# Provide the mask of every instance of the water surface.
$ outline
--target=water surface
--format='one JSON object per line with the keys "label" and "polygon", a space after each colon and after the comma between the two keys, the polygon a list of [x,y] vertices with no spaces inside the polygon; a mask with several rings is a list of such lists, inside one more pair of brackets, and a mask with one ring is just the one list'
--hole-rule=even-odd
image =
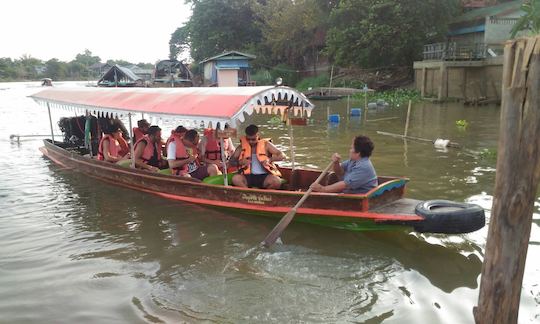
{"label": "water surface", "polygon": [[[9,141],[9,134],[50,134],[47,112],[25,96],[41,90],[37,83],[0,83],[0,185],[0,322],[11,323],[137,323],[216,322],[220,323],[263,322],[473,323],[472,308],[477,303],[479,278],[488,228],[466,235],[424,235],[402,231],[371,233],[355,233],[296,223],[289,226],[283,237],[284,244],[265,250],[255,248],[275,224],[275,220],[235,214],[164,199],[102,182],[57,166],[40,155],[40,140]],[[367,134],[377,145],[372,160],[379,175],[402,175],[411,178],[406,196],[418,199],[440,198],[477,203],[490,210],[495,176],[495,160],[478,156],[483,149],[496,149],[500,111],[497,106],[467,107],[458,104],[436,105],[420,102],[413,106],[409,135],[431,139],[445,138],[461,144],[465,149],[439,150],[426,143],[403,140],[376,134],[380,131],[403,133],[406,112],[404,107],[368,111],[367,122],[359,118],[346,118],[347,102],[318,102],[309,126],[295,128],[296,161],[300,166],[323,168],[334,151],[346,155],[353,135]],[[540,253],[540,199],[537,199],[522,293],[520,323],[537,322],[540,317],[539,257]],[[261,125],[262,132],[287,151],[289,138],[286,127],[269,123],[271,116],[257,115],[247,120]],[[338,125],[326,124],[327,104],[331,113],[340,113],[343,121]],[[468,120],[466,130],[456,127],[455,120]],[[56,110],[54,118],[74,113]],[[56,86],[84,86],[84,83],[64,83]],[[352,101],[351,108],[362,104]]]}

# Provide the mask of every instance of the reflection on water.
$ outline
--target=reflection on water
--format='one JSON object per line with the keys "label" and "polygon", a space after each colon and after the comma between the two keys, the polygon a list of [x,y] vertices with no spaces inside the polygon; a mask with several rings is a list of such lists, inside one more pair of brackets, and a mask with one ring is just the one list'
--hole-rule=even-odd
{"label": "reflection on water", "polygon": [[[353,233],[303,224],[292,223],[284,235],[285,244],[266,249],[258,248],[259,241],[275,226],[275,220],[234,214],[168,200],[100,182],[73,171],[63,169],[42,158],[37,150],[40,141],[26,140],[18,144],[9,142],[9,134],[48,133],[46,112],[24,97],[39,89],[22,84],[2,83],[0,88],[8,88],[0,93],[0,118],[15,122],[0,124],[0,174],[2,181],[0,188],[0,310],[2,320],[10,323],[51,321],[58,322],[249,322],[382,322],[461,323],[472,322],[472,308],[476,303],[487,228],[468,235],[427,235],[404,232]],[[465,107],[455,104],[437,106],[425,103],[415,104],[411,114],[410,135],[432,139],[447,138],[464,146],[466,150],[439,151],[427,144],[378,135],[376,131],[402,133],[406,111],[402,109],[368,110],[367,120],[346,118],[346,101],[331,103],[331,111],[342,115],[342,122],[335,125],[326,124],[326,103],[322,103],[308,127],[295,127],[296,162],[305,167],[324,167],[334,150],[346,155],[352,136],[361,133],[371,136],[376,146],[373,162],[379,175],[405,175],[411,178],[407,196],[414,198],[443,198],[477,203],[487,209],[491,208],[495,161],[480,158],[475,152],[496,147],[499,109],[495,107]],[[537,212],[534,217],[520,313],[520,321],[533,321],[540,316],[540,291],[536,280],[540,270],[533,260],[540,255],[540,216]],[[252,118],[277,145],[288,151],[289,138],[285,126],[268,124],[269,116],[259,115]],[[466,119],[470,125],[464,132],[454,125],[457,119]]]}

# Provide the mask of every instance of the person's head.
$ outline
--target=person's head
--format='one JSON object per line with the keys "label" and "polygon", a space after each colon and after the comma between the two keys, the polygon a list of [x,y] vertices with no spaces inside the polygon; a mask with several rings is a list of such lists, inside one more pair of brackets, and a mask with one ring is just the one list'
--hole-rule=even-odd
{"label": "person's head", "polygon": [[122,136],[122,129],[115,123],[111,124],[104,130],[104,133],[112,136],[116,139],[117,139]]}
{"label": "person's head", "polygon": [[190,147],[194,147],[198,145],[199,141],[199,136],[196,130],[192,129],[186,132],[183,137],[185,143],[187,143]]}
{"label": "person's head", "polygon": [[353,139],[349,154],[350,160],[357,160],[364,157],[370,157],[374,148],[374,145],[370,138],[366,136],[357,136]]}
{"label": "person's head", "polygon": [[253,145],[257,143],[259,139],[259,130],[257,126],[252,124],[248,126],[247,126],[245,130],[246,138],[249,143]]}
{"label": "person's head", "polygon": [[150,126],[148,129],[147,134],[154,143],[160,142],[161,140],[161,129],[159,126],[153,125],[155,126]]}
{"label": "person's head", "polygon": [[175,134],[182,136],[188,131],[185,127],[180,125],[181,126],[176,127],[174,131]]}
{"label": "person's head", "polygon": [[146,119],[142,119],[137,122],[137,124],[139,129],[145,134],[149,133],[148,132],[149,126],[150,128],[150,124]]}

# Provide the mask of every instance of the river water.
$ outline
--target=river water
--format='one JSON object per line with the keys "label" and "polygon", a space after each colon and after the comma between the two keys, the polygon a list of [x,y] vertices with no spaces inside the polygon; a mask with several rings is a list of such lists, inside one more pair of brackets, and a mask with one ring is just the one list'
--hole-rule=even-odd
{"label": "river water", "polygon": [[[488,228],[466,235],[423,235],[404,231],[356,233],[297,223],[290,224],[283,236],[284,244],[266,250],[254,248],[275,225],[276,220],[234,214],[169,200],[104,183],[55,165],[40,155],[41,140],[27,139],[18,143],[10,141],[9,134],[50,134],[47,111],[25,96],[41,90],[38,83],[0,83],[0,229],[0,323],[158,323],[197,322],[240,323],[278,322],[473,323],[472,308],[477,303],[480,274]],[[334,151],[346,155],[352,136],[364,133],[372,138],[376,146],[372,160],[379,175],[403,175],[411,178],[406,196],[418,199],[440,198],[477,203],[485,208],[489,219],[495,175],[495,160],[477,152],[496,149],[500,110],[497,106],[467,107],[460,104],[435,105],[430,103],[414,103],[408,135],[432,139],[445,138],[461,144],[465,149],[439,150],[428,144],[378,135],[377,131],[403,133],[406,116],[405,107],[368,111],[367,121],[356,118],[346,118],[347,100],[335,102],[317,102],[310,125],[295,127],[296,161],[301,166],[323,168]],[[540,320],[540,211],[540,199],[537,199],[524,278],[519,319],[522,324]],[[260,124],[264,134],[285,150],[290,140],[285,127],[270,123],[270,116],[256,115],[247,120]],[[343,116],[340,125],[330,125],[325,122],[328,110]],[[466,130],[456,126],[456,120],[467,120]],[[56,86],[81,86],[85,83],[64,83]],[[53,113],[55,119],[69,112]],[[351,102],[352,109],[362,103]]]}

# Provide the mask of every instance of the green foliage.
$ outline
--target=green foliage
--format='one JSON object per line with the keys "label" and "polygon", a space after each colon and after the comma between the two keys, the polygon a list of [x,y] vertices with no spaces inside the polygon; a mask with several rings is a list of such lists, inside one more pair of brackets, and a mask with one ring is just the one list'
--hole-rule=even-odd
{"label": "green foliage", "polygon": [[457,120],[455,123],[458,128],[462,130],[466,130],[467,126],[468,126],[468,122],[465,120]]}
{"label": "green foliage", "polygon": [[324,87],[328,87],[329,83],[329,76],[325,74],[320,74],[320,75],[312,77],[305,78],[301,80],[301,81],[297,83],[296,88],[302,91],[308,90],[308,88]]}
{"label": "green foliage", "polygon": [[255,73],[251,75],[251,80],[256,82],[257,85],[270,85],[274,84],[274,79],[273,81],[272,76],[268,70],[262,69],[260,70],[259,70]]}
{"label": "green foliage", "polygon": [[[373,102],[379,100],[383,100],[388,103],[392,107],[399,107],[407,104],[409,100],[415,102],[421,100],[420,94],[417,90],[403,89],[395,89],[393,90],[384,91],[378,92],[371,92],[367,93],[369,102]],[[352,96],[358,100],[365,100],[365,93],[359,93]]]}
{"label": "green foliage", "polygon": [[272,85],[279,76],[283,79],[283,84],[289,86],[294,87],[300,79],[299,71],[296,70],[292,67],[286,64],[278,64],[268,72],[271,74]]}
{"label": "green foliage", "polygon": [[252,9],[255,0],[188,0],[187,2],[192,4],[192,15],[187,23],[175,31],[172,35],[169,43],[170,47],[170,56],[175,57],[189,46],[191,56],[195,61],[199,62],[206,58],[214,56],[228,50],[243,50],[252,43],[260,43],[262,36],[261,31],[256,25],[255,15]]}
{"label": "green foliage", "polygon": [[530,30],[534,34],[540,34],[540,0],[530,0],[522,4],[521,8],[525,13],[525,15],[521,16],[517,22],[514,26],[511,31],[511,37],[514,38],[518,32],[525,30]]}
{"label": "green foliage", "polygon": [[371,67],[395,65],[408,65],[420,57],[424,44],[444,39],[448,22],[457,8],[457,0],[341,0],[337,8],[332,11],[330,19],[330,27],[327,37],[327,52],[336,63],[342,66],[356,66]]}

